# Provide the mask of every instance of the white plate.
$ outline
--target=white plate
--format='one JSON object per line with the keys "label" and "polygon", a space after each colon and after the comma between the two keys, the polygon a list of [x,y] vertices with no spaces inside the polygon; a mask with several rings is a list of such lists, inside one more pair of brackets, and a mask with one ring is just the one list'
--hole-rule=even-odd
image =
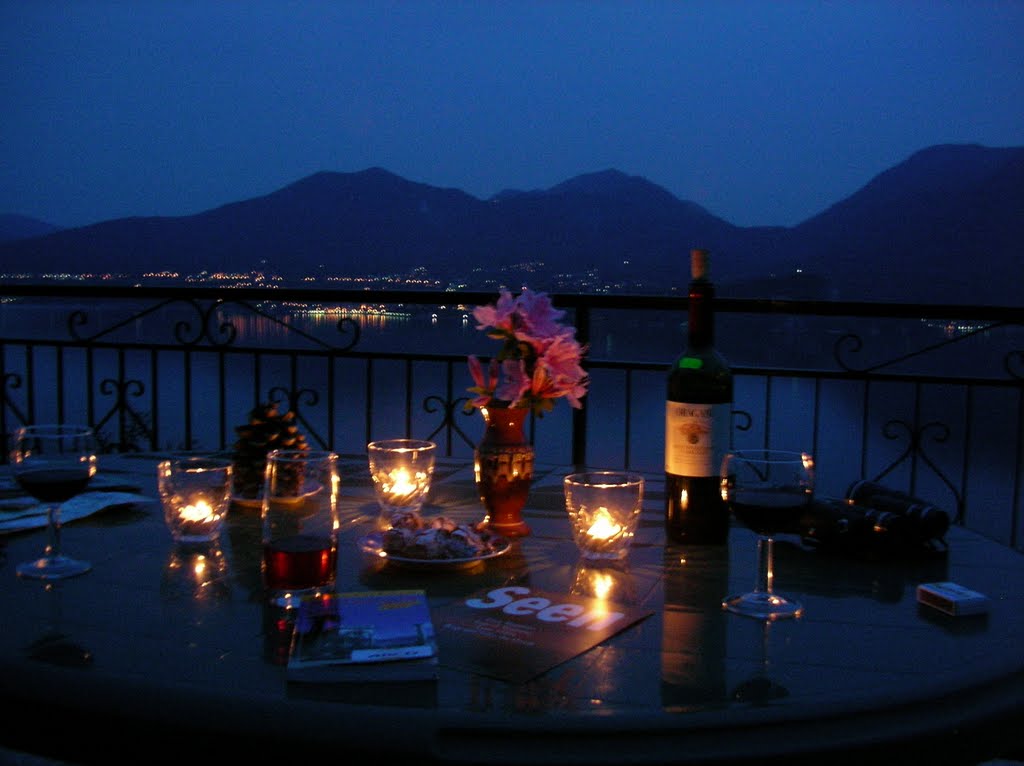
{"label": "white plate", "polygon": [[389,564],[404,568],[437,571],[451,571],[469,568],[487,560],[492,559],[507,553],[511,546],[511,541],[500,537],[494,536],[496,549],[474,557],[464,558],[433,559],[406,557],[385,552],[383,548],[382,532],[376,531],[359,538],[357,542],[360,549],[364,553],[378,558]]}

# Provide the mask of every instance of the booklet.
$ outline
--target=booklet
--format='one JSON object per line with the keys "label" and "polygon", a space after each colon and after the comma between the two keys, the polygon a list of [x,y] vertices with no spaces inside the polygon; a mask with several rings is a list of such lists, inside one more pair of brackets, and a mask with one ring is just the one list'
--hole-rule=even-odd
{"label": "booklet", "polygon": [[591,648],[652,614],[652,610],[644,610],[613,602],[573,594],[544,592],[521,586],[506,586],[480,591],[435,611],[442,665],[512,682],[525,682]]}
{"label": "booklet", "polygon": [[287,666],[288,681],[323,683],[358,682],[380,680],[394,681],[437,680],[438,648],[425,592],[421,590],[328,593],[303,600],[297,610]]}

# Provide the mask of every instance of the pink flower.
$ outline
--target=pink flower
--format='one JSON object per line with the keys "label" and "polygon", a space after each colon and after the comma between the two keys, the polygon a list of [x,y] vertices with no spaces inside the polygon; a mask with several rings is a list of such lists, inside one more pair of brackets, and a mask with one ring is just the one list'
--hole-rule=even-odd
{"label": "pink flower", "polygon": [[468,360],[470,372],[476,386],[469,390],[477,395],[469,402],[471,406],[480,407],[485,406],[492,400],[498,381],[498,363],[493,359],[488,366],[487,378],[485,378],[482,364],[475,355],[469,355]]}
{"label": "pink flower", "polygon": [[526,370],[525,360],[519,359],[507,359],[501,363],[502,382],[495,392],[496,399],[509,402],[510,407],[520,406],[521,401],[529,392],[531,382]]}
{"label": "pink flower", "polygon": [[489,331],[488,336],[501,341],[501,348],[491,361],[485,376],[482,364],[475,356],[469,356],[469,367],[475,385],[467,390],[476,395],[465,404],[467,409],[486,406],[529,407],[539,416],[551,410],[555,399],[565,397],[574,408],[582,407],[581,399],[586,393],[590,379],[582,366],[582,359],[586,351],[575,339],[575,328],[560,323],[566,312],[554,308],[547,294],[525,290],[515,299],[506,289],[501,291],[495,305],[474,308],[473,315],[477,322],[477,329]]}
{"label": "pink flower", "polygon": [[512,319],[517,307],[516,301],[507,290],[501,290],[496,304],[492,306],[479,306],[473,309],[473,315],[477,322],[477,329],[482,330],[492,327],[501,330],[512,331]]}
{"label": "pink flower", "polygon": [[534,293],[525,287],[517,302],[517,314],[521,321],[521,325],[526,334],[535,338],[542,338],[554,336],[566,330],[571,330],[574,334],[574,328],[568,328],[561,326],[558,321],[564,317],[565,312],[554,308],[549,298],[543,293]]}

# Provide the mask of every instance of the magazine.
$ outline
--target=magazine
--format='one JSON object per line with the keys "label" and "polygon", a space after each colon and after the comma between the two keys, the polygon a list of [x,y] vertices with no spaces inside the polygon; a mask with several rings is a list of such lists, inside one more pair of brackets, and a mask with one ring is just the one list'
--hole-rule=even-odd
{"label": "magazine", "polygon": [[436,614],[443,665],[517,683],[525,682],[582,653],[651,615],[652,611],[573,594],[544,592],[521,586],[507,586],[478,592],[442,607]]}
{"label": "magazine", "polygon": [[287,666],[287,676],[290,681],[313,682],[359,682],[373,680],[437,680],[438,648],[425,592],[420,590],[331,593],[311,597],[298,606]]}

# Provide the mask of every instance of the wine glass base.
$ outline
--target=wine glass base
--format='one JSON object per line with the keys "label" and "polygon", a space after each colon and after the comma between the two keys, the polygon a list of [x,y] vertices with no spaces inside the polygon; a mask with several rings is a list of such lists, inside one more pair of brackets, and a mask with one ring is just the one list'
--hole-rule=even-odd
{"label": "wine glass base", "polygon": [[45,556],[36,560],[19,564],[16,568],[17,575],[23,578],[45,580],[57,580],[77,576],[88,572],[91,568],[91,563],[61,555],[49,557]]}
{"label": "wine glass base", "polygon": [[751,592],[742,595],[729,597],[722,601],[723,608],[736,614],[763,620],[771,620],[800,617],[803,613],[803,606],[798,602],[775,593],[757,592]]}

